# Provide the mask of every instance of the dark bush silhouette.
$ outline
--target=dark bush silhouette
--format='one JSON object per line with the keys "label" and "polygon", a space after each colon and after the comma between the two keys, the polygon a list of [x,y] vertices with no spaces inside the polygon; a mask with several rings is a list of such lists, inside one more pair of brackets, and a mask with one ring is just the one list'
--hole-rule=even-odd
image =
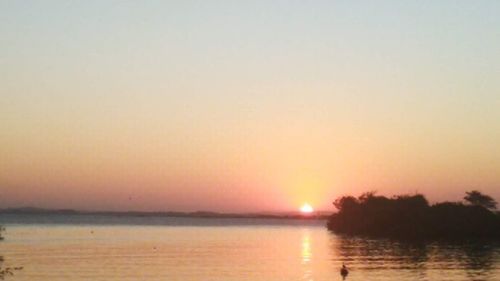
{"label": "dark bush silhouette", "polygon": [[429,240],[478,239],[491,239],[500,240],[500,217],[486,208],[482,205],[467,205],[460,203],[449,202],[439,203],[431,206],[423,195],[419,194],[413,195],[402,195],[389,198],[382,196],[378,196],[373,192],[367,192],[356,198],[352,196],[346,196],[336,199],[333,204],[339,210],[329,218],[327,225],[328,229],[337,233],[352,235],[360,235],[408,240]]}
{"label": "dark bush silhouette", "polygon": [[480,192],[476,190],[472,190],[474,191],[466,192],[466,197],[465,195],[464,200],[468,203],[472,205],[485,207],[485,208],[493,210],[496,209],[497,203],[493,198],[487,195],[485,195]]}

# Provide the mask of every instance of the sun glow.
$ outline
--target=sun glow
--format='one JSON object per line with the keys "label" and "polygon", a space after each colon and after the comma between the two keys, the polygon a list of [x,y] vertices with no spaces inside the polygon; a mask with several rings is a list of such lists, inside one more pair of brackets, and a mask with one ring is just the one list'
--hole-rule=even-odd
{"label": "sun glow", "polygon": [[306,203],[300,207],[300,212],[306,214],[312,213],[314,210],[310,204]]}

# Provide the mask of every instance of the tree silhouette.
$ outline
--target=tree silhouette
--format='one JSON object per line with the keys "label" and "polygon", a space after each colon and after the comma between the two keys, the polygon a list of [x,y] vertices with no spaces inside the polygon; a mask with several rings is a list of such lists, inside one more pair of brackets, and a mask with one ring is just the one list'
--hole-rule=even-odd
{"label": "tree silhouette", "polygon": [[488,209],[496,209],[497,203],[493,198],[480,192],[476,190],[472,190],[474,191],[466,192],[466,196],[464,198],[465,201],[471,205],[478,206],[482,206]]}
{"label": "tree silhouette", "polygon": [[346,196],[338,198],[333,202],[338,211],[332,214],[327,223],[327,228],[335,233],[349,235],[356,235],[413,241],[432,240],[493,240],[500,241],[500,216],[490,210],[496,206],[496,202],[492,198],[477,191],[467,192],[465,200],[471,204],[466,204],[459,202],[443,202],[430,205],[425,197],[420,194],[392,196],[392,197],[379,196],[372,192],[365,193],[358,197]]}

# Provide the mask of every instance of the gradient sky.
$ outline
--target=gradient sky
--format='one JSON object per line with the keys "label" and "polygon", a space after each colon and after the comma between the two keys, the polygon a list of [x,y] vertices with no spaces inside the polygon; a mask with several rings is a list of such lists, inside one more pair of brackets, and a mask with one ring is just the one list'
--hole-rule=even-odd
{"label": "gradient sky", "polygon": [[422,192],[432,201],[461,199],[466,190],[478,189],[500,200],[500,1],[112,1],[86,1],[0,1],[0,207],[34,206],[38,207],[110,210],[200,210],[233,211],[293,210],[306,201],[318,209],[333,210],[331,203],[336,196],[374,190],[385,195]]}

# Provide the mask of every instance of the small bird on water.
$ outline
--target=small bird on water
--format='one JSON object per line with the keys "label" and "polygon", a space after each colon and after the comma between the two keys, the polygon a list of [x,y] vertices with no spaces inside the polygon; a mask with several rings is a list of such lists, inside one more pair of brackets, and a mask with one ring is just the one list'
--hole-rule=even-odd
{"label": "small bird on water", "polygon": [[343,262],[342,267],[340,270],[340,273],[343,279],[344,281],[345,279],[349,273],[348,269],[347,268]]}

